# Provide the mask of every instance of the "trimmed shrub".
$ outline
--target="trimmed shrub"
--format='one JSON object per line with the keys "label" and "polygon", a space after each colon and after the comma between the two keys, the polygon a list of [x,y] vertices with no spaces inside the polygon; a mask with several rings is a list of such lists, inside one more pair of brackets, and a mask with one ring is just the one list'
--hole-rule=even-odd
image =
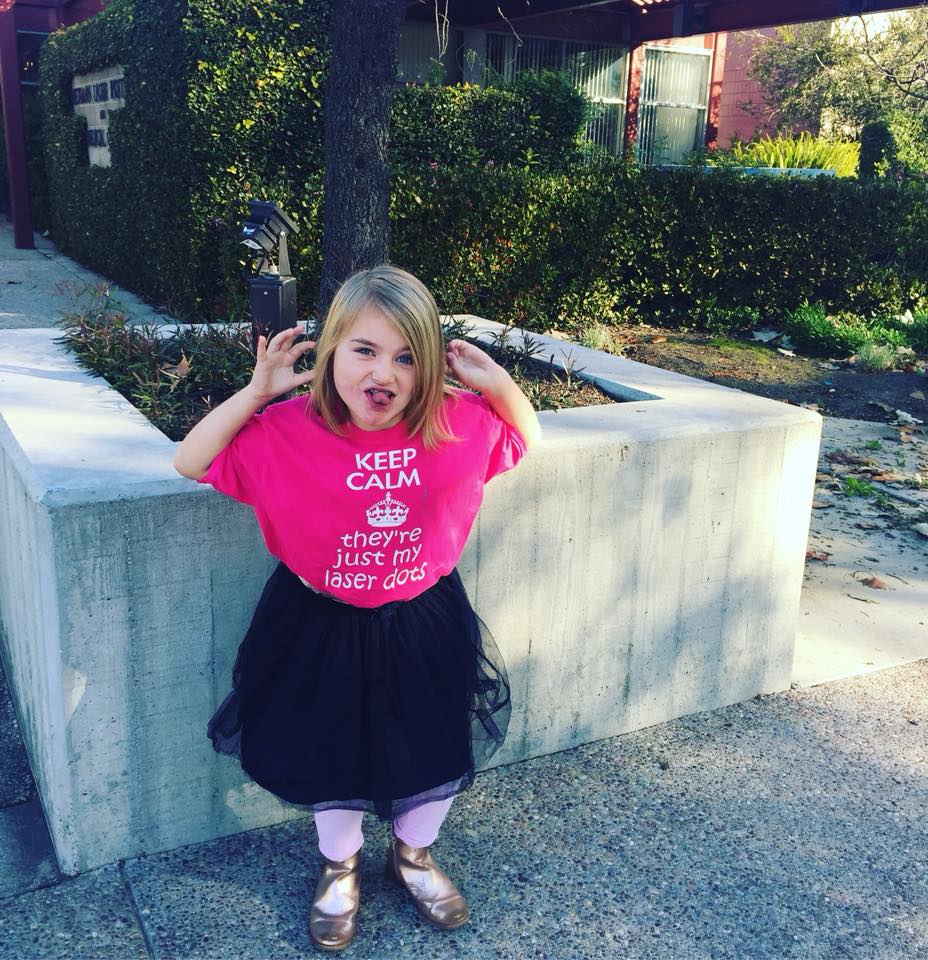
{"label": "trimmed shrub", "polygon": [[716,327],[727,322],[747,327],[777,319],[807,299],[824,303],[830,311],[893,314],[928,302],[928,189],[915,184],[860,186],[856,181],[833,179],[747,178],[724,171],[708,174],[693,170],[645,170],[610,161],[564,173],[540,175],[514,168],[473,167],[394,172],[392,203],[392,256],[431,284],[444,311],[475,313],[537,329],[585,327],[592,323],[637,320]]}
{"label": "trimmed shrub", "polygon": [[861,134],[861,144],[858,173],[861,180],[872,180],[882,172],[893,162],[895,153],[894,142],[887,123],[881,120],[864,125]]}
{"label": "trimmed shrub", "polygon": [[862,133],[860,177],[868,180],[881,177],[928,179],[928,116],[896,110],[890,112],[885,119],[866,125]]}
{"label": "trimmed shrub", "polygon": [[893,139],[895,164],[904,175],[928,179],[928,115],[894,111],[889,116],[889,129]]}
{"label": "trimmed shrub", "polygon": [[396,90],[391,115],[390,162],[398,166],[456,165],[464,163],[524,164],[529,157],[539,169],[561,169],[578,159],[581,139],[588,111],[588,101],[563,74],[545,71],[540,73],[523,75],[513,84],[483,88],[473,85],[443,86],[439,85],[407,86]]}

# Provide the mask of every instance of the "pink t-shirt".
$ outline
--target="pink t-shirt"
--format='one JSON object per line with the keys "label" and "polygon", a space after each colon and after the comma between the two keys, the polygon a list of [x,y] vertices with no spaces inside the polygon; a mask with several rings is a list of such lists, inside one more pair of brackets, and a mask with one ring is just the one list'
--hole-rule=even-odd
{"label": "pink t-shirt", "polygon": [[393,600],[409,599],[423,592],[456,566],[482,500],[484,483],[516,465],[526,450],[522,435],[497,415],[484,397],[460,389],[444,400],[448,423],[459,440],[443,443],[436,451],[426,451],[420,434],[409,439],[404,421],[384,430],[366,431],[347,421],[343,438],[331,432],[304,395],[269,405],[262,413],[253,415],[214,460],[200,482],[253,507],[269,552],[318,590],[360,607],[374,607]]}

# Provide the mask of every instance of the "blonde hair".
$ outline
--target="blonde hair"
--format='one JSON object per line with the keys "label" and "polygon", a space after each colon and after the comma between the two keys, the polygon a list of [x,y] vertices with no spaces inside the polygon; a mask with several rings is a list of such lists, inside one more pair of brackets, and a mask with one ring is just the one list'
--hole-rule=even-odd
{"label": "blonde hair", "polygon": [[431,451],[445,441],[460,439],[454,436],[446,420],[443,407],[446,395],[457,396],[457,392],[445,380],[444,342],[436,302],[426,286],[410,273],[390,264],[382,264],[372,268],[355,272],[343,282],[333,297],[316,346],[315,377],[313,381],[310,402],[330,429],[339,436],[347,435],[342,425],[349,419],[348,408],[337,392],[334,380],[334,353],[339,342],[348,334],[362,310],[368,307],[379,309],[392,321],[409,346],[416,374],[412,397],[402,415],[410,438],[421,429],[425,448]]}

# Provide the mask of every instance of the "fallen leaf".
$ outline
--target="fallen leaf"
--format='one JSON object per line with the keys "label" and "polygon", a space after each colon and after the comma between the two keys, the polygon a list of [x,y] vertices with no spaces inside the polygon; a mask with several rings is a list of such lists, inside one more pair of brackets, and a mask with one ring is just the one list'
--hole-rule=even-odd
{"label": "fallen leaf", "polygon": [[806,552],[806,561],[812,560],[825,561],[832,555],[830,553],[823,551],[810,550]]}
{"label": "fallen leaf", "polygon": [[875,465],[875,461],[871,458],[854,452],[845,448],[836,450],[826,453],[826,458],[832,462],[848,464],[852,464]]}
{"label": "fallen leaf", "polygon": [[651,338],[650,343],[658,343],[667,341],[667,336],[655,336]]}
{"label": "fallen leaf", "polygon": [[924,400],[926,395],[920,390],[915,390],[910,393],[909,396],[920,400]]}
{"label": "fallen leaf", "polygon": [[189,373],[190,369],[190,363],[186,357],[182,357],[181,361],[176,366],[168,365],[163,366],[159,369],[168,374],[180,378],[186,377]]}
{"label": "fallen leaf", "polygon": [[865,585],[874,589],[887,589],[885,582],[875,575],[873,574],[866,574],[859,577],[855,571],[854,578]]}
{"label": "fallen leaf", "polygon": [[834,503],[825,501],[813,500],[812,507],[816,509],[827,508],[833,507]]}
{"label": "fallen leaf", "polygon": [[893,412],[894,408],[889,404],[882,401],[868,401],[868,405],[872,405],[880,408],[885,412],[889,413]]}

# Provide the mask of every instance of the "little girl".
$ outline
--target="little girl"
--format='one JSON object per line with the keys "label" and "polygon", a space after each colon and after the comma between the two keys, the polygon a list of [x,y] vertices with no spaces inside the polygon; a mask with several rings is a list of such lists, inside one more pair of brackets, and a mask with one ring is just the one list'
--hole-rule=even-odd
{"label": "little girl", "polygon": [[[489,479],[513,467],[541,435],[536,413],[507,372],[478,347],[458,339],[444,347],[436,303],[423,283],[399,268],[384,265],[353,274],[336,292],[319,339],[314,370],[296,375],[292,367],[316,342],[295,343],[296,327],[259,340],[251,383],[204,417],[180,445],[173,465],[183,474],[253,507],[269,551],[280,560],[265,586],[233,666],[233,687],[207,726],[215,750],[235,755],[250,778],[285,801],[312,808],[324,862],[307,921],[311,938],[322,949],[343,950],[355,936],[364,810],[394,824],[385,873],[407,890],[423,918],[442,930],[458,927],[469,918],[468,904],[429,852],[454,796],[472,784],[475,769],[504,742],[511,707],[505,666],[486,627],[472,609],[456,567]],[[312,393],[270,404],[271,399],[310,382]],[[451,388],[446,373],[482,394]]]}

